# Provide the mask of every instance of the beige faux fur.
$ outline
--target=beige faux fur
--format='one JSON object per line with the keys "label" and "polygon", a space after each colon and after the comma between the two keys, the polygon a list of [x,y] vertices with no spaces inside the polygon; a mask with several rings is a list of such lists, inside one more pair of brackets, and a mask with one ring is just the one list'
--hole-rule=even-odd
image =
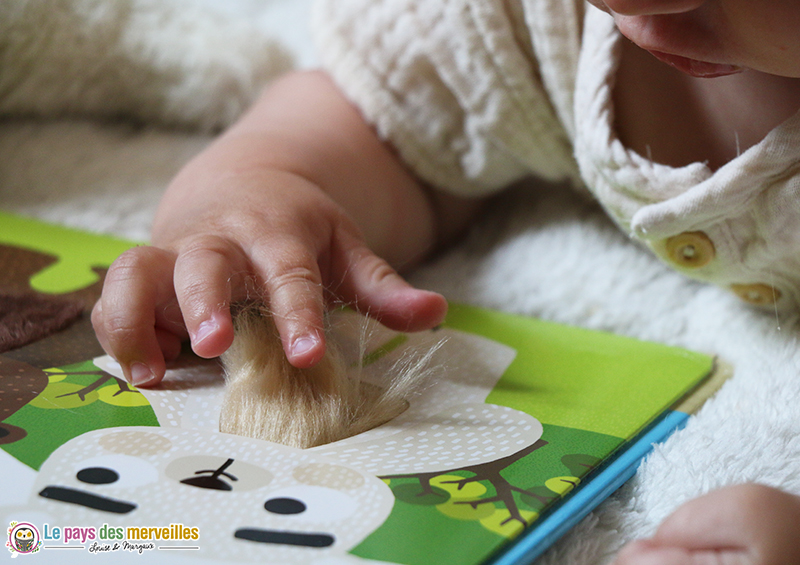
{"label": "beige faux fur", "polygon": [[333,340],[329,339],[325,358],[311,369],[299,369],[289,364],[283,351],[278,333],[271,316],[262,309],[246,309],[236,317],[236,337],[232,346],[222,357],[226,378],[226,393],[220,417],[220,431],[302,448],[325,444],[361,433],[393,419],[408,407],[406,397],[417,390],[430,373],[428,362],[435,349],[415,358],[406,357],[392,367],[389,387],[383,388],[361,381],[361,359],[350,364],[346,361]]}

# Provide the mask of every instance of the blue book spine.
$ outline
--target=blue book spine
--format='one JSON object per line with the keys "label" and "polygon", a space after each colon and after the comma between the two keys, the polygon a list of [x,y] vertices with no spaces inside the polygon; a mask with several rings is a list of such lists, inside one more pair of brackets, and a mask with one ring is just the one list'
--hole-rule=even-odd
{"label": "blue book spine", "polygon": [[497,557],[489,562],[492,565],[528,565],[536,559],[554,543],[635,474],[641,462],[653,450],[653,445],[664,440],[676,430],[682,428],[687,422],[689,415],[678,411],[668,411],[664,417],[637,437],[612,460],[594,476],[589,478],[556,509],[528,531],[523,533],[517,538]]}

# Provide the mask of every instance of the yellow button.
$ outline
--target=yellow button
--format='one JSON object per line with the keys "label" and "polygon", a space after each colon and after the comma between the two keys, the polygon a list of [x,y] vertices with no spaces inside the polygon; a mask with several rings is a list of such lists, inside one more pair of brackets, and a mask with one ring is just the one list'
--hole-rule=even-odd
{"label": "yellow button", "polygon": [[705,266],[715,258],[715,248],[713,243],[707,235],[700,231],[682,233],[666,240],[666,249],[668,256],[672,262],[681,267],[688,268],[697,268]]}
{"label": "yellow button", "polygon": [[730,286],[731,290],[744,301],[751,304],[759,306],[772,305],[776,303],[781,298],[781,291],[771,286],[761,283],[755,283],[753,284],[734,284]]}

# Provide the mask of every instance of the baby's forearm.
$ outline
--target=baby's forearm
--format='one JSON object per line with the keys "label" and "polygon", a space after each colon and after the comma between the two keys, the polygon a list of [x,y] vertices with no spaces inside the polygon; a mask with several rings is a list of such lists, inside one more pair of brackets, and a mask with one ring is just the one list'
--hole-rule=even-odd
{"label": "baby's forearm", "polygon": [[[272,169],[296,174],[322,189],[345,210],[362,232],[370,248],[399,269],[413,263],[432,249],[438,239],[459,228],[468,214],[451,214],[440,229],[437,201],[445,196],[433,194],[404,167],[388,146],[381,141],[323,72],[299,72],[287,76],[273,84],[245,116],[178,176],[170,187],[159,209],[153,235],[155,244],[169,243],[179,237],[182,227],[174,222],[175,216],[183,216],[187,205],[207,198],[213,203],[220,195],[206,194],[210,190],[225,191],[227,177],[246,177],[250,171]],[[447,210],[467,210],[468,205],[455,205]]]}

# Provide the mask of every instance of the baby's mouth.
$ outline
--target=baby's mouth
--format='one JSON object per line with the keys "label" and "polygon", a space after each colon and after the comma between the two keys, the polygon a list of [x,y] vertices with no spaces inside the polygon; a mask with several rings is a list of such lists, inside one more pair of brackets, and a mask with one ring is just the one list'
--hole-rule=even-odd
{"label": "baby's mouth", "polygon": [[652,50],[647,51],[659,60],[667,64],[688,75],[699,78],[714,78],[736,74],[742,72],[744,68],[736,65],[724,64],[701,61],[680,56]]}

